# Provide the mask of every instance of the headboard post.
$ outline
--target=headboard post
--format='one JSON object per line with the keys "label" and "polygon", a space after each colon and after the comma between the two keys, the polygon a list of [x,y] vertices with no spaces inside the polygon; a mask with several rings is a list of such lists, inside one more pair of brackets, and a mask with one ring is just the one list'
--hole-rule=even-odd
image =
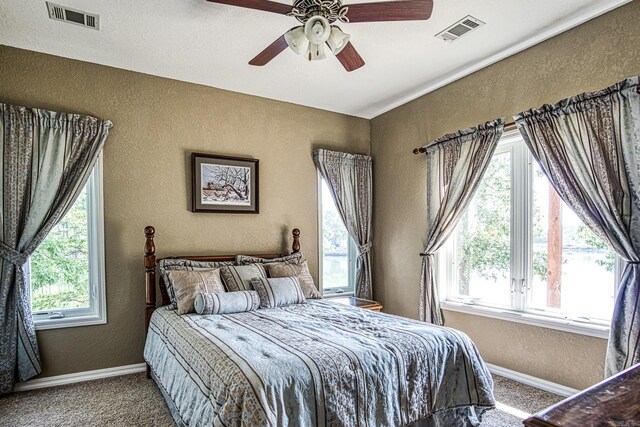
{"label": "headboard post", "polygon": [[[155,232],[155,228],[151,226],[147,226],[144,230],[146,238],[144,249],[145,285],[146,292],[145,325],[145,337],[149,327],[151,317],[156,307],[156,263],[154,238]],[[147,377],[150,378],[150,368],[147,364]]]}
{"label": "headboard post", "polygon": [[296,253],[300,252],[300,244],[299,239],[300,235],[300,231],[298,228],[294,228],[292,232],[293,238],[292,249],[292,253]]}
{"label": "headboard post", "polygon": [[151,315],[156,307],[156,268],[155,245],[154,241],[155,229],[151,226],[147,226],[144,231],[145,231],[146,240],[144,250],[145,254],[144,259],[146,292],[146,299],[147,329],[148,327]]}

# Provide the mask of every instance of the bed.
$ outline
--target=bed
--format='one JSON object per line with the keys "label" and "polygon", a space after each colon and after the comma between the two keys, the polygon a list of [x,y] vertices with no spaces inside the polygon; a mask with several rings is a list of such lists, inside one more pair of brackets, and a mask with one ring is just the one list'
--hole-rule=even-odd
{"label": "bed", "polygon": [[[178,426],[467,426],[478,425],[485,411],[494,407],[492,379],[475,346],[466,335],[453,329],[333,303],[329,300],[309,300],[305,303],[224,315],[178,314],[169,304],[169,298],[161,280],[162,307],[156,308],[156,264],[153,227],[146,227],[145,268],[147,337],[144,353],[149,375],[158,385]],[[198,262],[232,262],[236,256],[179,257]],[[300,251],[299,229],[293,232],[292,254]],[[277,258],[278,254],[266,254],[262,258]]]}

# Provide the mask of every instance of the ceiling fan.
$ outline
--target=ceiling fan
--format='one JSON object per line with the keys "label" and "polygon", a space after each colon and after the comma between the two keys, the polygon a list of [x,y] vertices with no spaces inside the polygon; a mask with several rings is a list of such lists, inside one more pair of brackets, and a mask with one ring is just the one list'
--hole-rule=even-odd
{"label": "ceiling fan", "polygon": [[350,42],[350,36],[333,23],[337,21],[344,23],[352,23],[392,21],[426,20],[430,18],[433,7],[433,0],[404,0],[369,3],[356,3],[349,5],[343,5],[341,0],[294,0],[293,6],[267,0],[207,0],[212,2],[282,14],[295,17],[302,25],[293,28],[281,36],[249,62],[250,65],[259,66],[265,65],[288,47],[298,54],[303,54],[310,60],[325,59],[325,43],[349,73],[365,65],[364,61]]}

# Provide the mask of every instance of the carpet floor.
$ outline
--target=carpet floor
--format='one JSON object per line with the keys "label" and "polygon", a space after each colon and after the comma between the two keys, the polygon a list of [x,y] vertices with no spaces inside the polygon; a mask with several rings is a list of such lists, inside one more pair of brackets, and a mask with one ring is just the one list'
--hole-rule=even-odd
{"label": "carpet floor", "polygon": [[[67,385],[53,388],[14,393],[0,398],[0,426],[15,427],[38,426],[82,427],[89,426],[171,426],[175,425],[160,393],[152,380],[147,380],[144,374],[130,375]],[[494,395],[499,404],[497,409],[487,412],[482,423],[482,427],[503,427],[522,426],[521,422],[522,418],[560,401],[562,397],[502,377],[494,376],[495,386]]]}

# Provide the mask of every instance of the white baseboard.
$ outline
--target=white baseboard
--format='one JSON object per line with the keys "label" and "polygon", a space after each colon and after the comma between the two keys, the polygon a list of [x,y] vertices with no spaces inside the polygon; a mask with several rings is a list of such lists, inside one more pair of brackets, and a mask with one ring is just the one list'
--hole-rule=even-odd
{"label": "white baseboard", "polygon": [[572,396],[580,391],[569,387],[568,387],[549,381],[498,366],[487,363],[487,365],[491,373],[497,375],[528,385],[556,394],[566,397]]}
{"label": "white baseboard", "polygon": [[25,391],[74,383],[99,379],[143,372],[146,370],[146,364],[143,363],[129,365],[109,368],[68,374],[31,380],[16,384],[13,391]]}
{"label": "white baseboard", "polygon": [[[146,364],[143,363],[75,373],[30,380],[25,382],[16,384],[13,391],[25,391],[74,383],[143,372],[146,370]],[[491,373],[497,375],[510,379],[553,393],[563,396],[570,396],[577,393],[577,390],[549,381],[508,369],[487,363]]]}

